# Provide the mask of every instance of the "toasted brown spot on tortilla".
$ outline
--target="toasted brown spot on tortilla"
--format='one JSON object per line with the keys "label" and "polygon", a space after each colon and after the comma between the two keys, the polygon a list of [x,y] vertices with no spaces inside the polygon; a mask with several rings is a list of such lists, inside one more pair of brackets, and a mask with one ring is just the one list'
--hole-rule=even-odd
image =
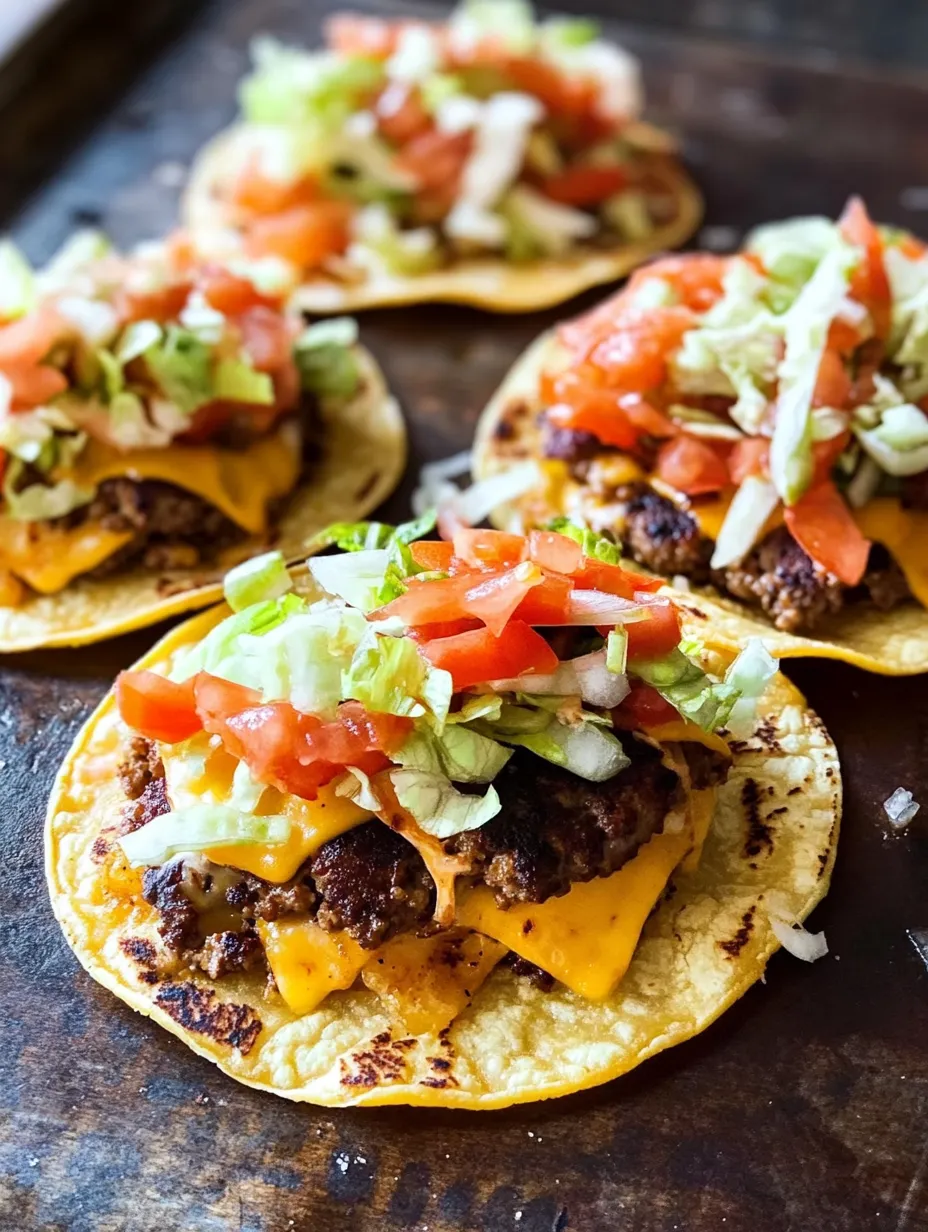
{"label": "toasted brown spot on tortilla", "polygon": [[797,785],[789,789],[787,793],[788,796],[792,796],[801,793],[802,787]]}
{"label": "toasted brown spot on tortilla", "polygon": [[190,982],[180,984],[168,984],[161,988],[155,997],[155,1004],[186,1029],[237,1049],[243,1056],[251,1051],[262,1029],[262,1022],[250,1005],[221,1002],[214,992]]}
{"label": "toasted brown spot on tortilla", "polygon": [[754,735],[769,752],[779,752],[781,748],[778,737],[776,724],[767,716],[759,722]]}
{"label": "toasted brown spot on tortilla", "polygon": [[693,618],[704,621],[708,619],[708,615],[700,609],[682,603],[678,603],[678,607],[680,608]]}
{"label": "toasted brown spot on tortilla", "polygon": [[787,806],[780,806],[770,811],[767,815],[767,821],[779,815],[785,814],[789,811]]}
{"label": "toasted brown spot on tortilla", "polygon": [[744,854],[749,857],[758,857],[765,849],[769,853],[773,851],[773,838],[771,830],[761,816],[759,808],[761,793],[758,783],[752,778],[747,778],[742,785],[741,800],[747,826],[747,835],[744,847]]}
{"label": "toasted brown spot on tortilla", "polygon": [[458,1086],[457,1080],[453,1076],[449,1075],[444,1077],[436,1078],[431,1077],[422,1079],[419,1085],[430,1088],[437,1089],[445,1089]]}
{"label": "toasted brown spot on tortilla", "polygon": [[379,1034],[371,1040],[369,1048],[351,1054],[350,1064],[343,1059],[340,1063],[340,1083],[344,1086],[369,1088],[388,1083],[405,1080],[408,1065],[406,1053],[416,1045],[416,1039],[392,1040],[390,1032],[386,1031]]}
{"label": "toasted brown spot on tortilla", "polygon": [[740,926],[732,939],[718,942],[719,948],[723,950],[729,959],[735,959],[750,939],[753,931],[754,919],[756,912],[756,905],[752,905],[742,916]]}

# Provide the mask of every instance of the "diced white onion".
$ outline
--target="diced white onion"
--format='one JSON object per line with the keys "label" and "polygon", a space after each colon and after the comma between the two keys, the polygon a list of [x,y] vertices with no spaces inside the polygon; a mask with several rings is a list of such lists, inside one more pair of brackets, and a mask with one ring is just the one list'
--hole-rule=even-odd
{"label": "diced white onion", "polygon": [[440,103],[435,116],[436,127],[442,132],[453,135],[471,130],[479,124],[484,105],[477,99],[469,95],[453,95]]}
{"label": "diced white onion", "polygon": [[813,934],[798,924],[791,924],[784,919],[771,916],[770,921],[772,931],[784,949],[797,958],[806,962],[813,962],[827,955],[828,947],[824,932]]}
{"label": "diced white onion", "polygon": [[544,117],[545,111],[541,103],[531,95],[506,91],[493,96],[484,104],[475,137],[474,150],[464,168],[459,200],[479,209],[488,209],[496,204],[504,192],[516,179],[523,163],[525,148],[531,128]]}
{"label": "diced white onion", "polygon": [[387,62],[387,74],[392,80],[409,84],[414,84],[423,81],[438,69],[440,62],[440,54],[436,35],[426,25],[410,24],[403,29],[400,35],[396,50]]}
{"label": "diced white onion", "polygon": [[903,829],[911,823],[920,808],[920,804],[915,801],[911,792],[899,786],[884,803],[884,810],[894,828]]}
{"label": "diced white onion", "polygon": [[469,525],[476,526],[500,506],[518,498],[542,483],[542,474],[536,462],[528,461],[480,481],[458,495],[454,503],[454,508],[462,520]]}
{"label": "diced white onion", "polygon": [[601,650],[578,658],[560,663],[556,672],[549,675],[527,674],[519,677],[492,681],[490,687],[497,692],[515,692],[553,696],[562,695],[567,696],[578,695],[588,704],[609,709],[618,706],[628,694],[629,686],[626,676],[608,672],[605,651]]}
{"label": "diced white onion", "polygon": [[489,248],[499,248],[505,243],[507,231],[505,220],[488,208],[469,200],[461,200],[454,205],[444,220],[443,229],[450,239]]}
{"label": "diced white onion", "polygon": [[847,486],[845,494],[848,502],[851,507],[856,509],[865,506],[876,492],[880,484],[882,472],[878,464],[870,456],[865,456],[861,461],[857,470]]}
{"label": "diced white onion", "polygon": [[557,623],[568,625],[612,625],[633,622],[647,618],[646,605],[628,600],[599,591],[576,589],[569,595],[567,618]]}

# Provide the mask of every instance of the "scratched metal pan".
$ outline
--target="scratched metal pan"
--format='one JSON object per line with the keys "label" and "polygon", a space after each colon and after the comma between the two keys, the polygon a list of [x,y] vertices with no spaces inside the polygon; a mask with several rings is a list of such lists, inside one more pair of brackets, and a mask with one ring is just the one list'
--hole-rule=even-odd
{"label": "scratched metal pan", "polygon": [[[811,968],[778,954],[765,980],[704,1034],[604,1088],[550,1103],[486,1115],[390,1110],[331,1112],[286,1103],[236,1085],[90,981],[76,965],[51,914],[42,878],[41,819],[56,765],[114,674],[153,642],[156,630],[82,651],[48,652],[4,660],[0,675],[0,1023],[0,1228],[101,1232],[419,1229],[740,1232],[913,1232],[928,1229],[928,973],[907,933],[928,932],[928,829],[887,837],[880,803],[901,783],[928,804],[928,704],[923,679],[885,680],[829,663],[788,666],[838,740],[846,778],[846,814],[832,891],[812,922],[827,933],[832,954]],[[74,223],[102,220],[123,243],[169,226],[184,170],[198,145],[229,120],[249,38],[260,30],[312,40],[327,6],[319,0],[236,0],[204,6],[178,0],[78,0],[9,75],[0,73],[0,213],[35,259],[47,256]],[[709,242],[733,243],[750,223],[804,211],[836,212],[850,191],[863,191],[877,217],[923,231],[927,151],[928,86],[922,81],[869,74],[841,63],[775,59],[704,41],[622,28],[621,35],[644,62],[653,118],[684,131],[690,165],[707,191]],[[468,445],[479,411],[519,352],[557,313],[502,320],[463,309],[421,308],[365,315],[363,333],[410,412],[415,465]],[[408,510],[409,481],[383,512],[398,517]]]}

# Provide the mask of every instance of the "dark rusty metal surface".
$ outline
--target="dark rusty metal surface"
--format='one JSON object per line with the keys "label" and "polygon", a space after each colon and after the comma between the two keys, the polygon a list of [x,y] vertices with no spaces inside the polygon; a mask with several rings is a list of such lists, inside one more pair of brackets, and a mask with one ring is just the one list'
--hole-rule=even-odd
{"label": "dark rusty metal surface", "polygon": [[[789,668],[839,740],[846,773],[847,807],[833,889],[814,921],[827,932],[833,955],[810,968],[780,954],[760,984],[704,1035],[599,1090],[547,1104],[485,1115],[395,1110],[333,1112],[289,1104],[239,1087],[94,984],[76,965],[51,915],[42,875],[41,822],[55,767],[112,675],[150,645],[156,630],[78,652],[40,653],[5,661],[0,669],[0,1229],[102,1232],[420,1229],[742,1232],[915,1232],[928,1226],[928,974],[906,930],[928,930],[928,826],[903,838],[886,836],[880,802],[902,783],[928,804],[928,712],[924,679],[886,681],[826,663]],[[916,188],[928,183],[928,89],[786,62],[632,32],[629,41],[644,57],[656,114],[687,131],[690,160],[708,188],[713,239],[731,238],[752,222],[801,210],[835,211],[852,187],[864,192],[879,217],[918,228]],[[102,216],[121,242],[155,232],[171,219],[174,169],[228,116],[248,37],[258,28],[313,37],[322,5],[236,0],[209,8],[193,23],[188,40],[156,62],[17,219],[17,232],[36,259],[48,255],[76,217]],[[413,466],[468,444],[479,409],[519,350],[555,313],[507,321],[464,310],[426,308],[369,314],[362,327],[410,414]],[[45,100],[65,128],[74,80]],[[7,126],[0,137],[5,162],[14,154],[18,135]],[[405,512],[409,481],[385,513]]]}

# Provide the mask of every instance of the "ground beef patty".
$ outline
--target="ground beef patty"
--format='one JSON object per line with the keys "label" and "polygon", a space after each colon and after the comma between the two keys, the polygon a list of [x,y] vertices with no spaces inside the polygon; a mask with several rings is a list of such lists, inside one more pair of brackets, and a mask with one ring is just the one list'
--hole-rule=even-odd
{"label": "ground beef patty", "polygon": [[413,929],[430,918],[434,909],[434,884],[419,854],[411,844],[380,821],[372,820],[322,844],[311,863],[311,872],[321,900],[316,919],[322,927],[332,930],[344,929],[363,947],[373,949],[396,934]]}
{"label": "ground beef patty", "polygon": [[911,596],[901,570],[882,545],[873,546],[865,576],[860,587],[849,588],[811,559],[782,525],[770,533],[739,564],[720,570],[709,570],[713,542],[701,533],[695,517],[649,487],[636,485],[617,491],[616,500],[626,502],[622,540],[631,559],[665,577],[685,576],[697,584],[712,583],[722,592],[761,607],[777,628],[790,632],[812,631],[826,618],[839,612],[847,602],[866,600],[885,611]]}
{"label": "ground beef patty", "polygon": [[501,813],[487,824],[449,840],[445,847],[470,857],[480,879],[492,888],[500,907],[527,901],[538,903],[567,892],[572,884],[611,874],[634,856],[640,846],[662,829],[667,815],[680,800],[678,775],[663,766],[657,749],[631,738],[625,744],[633,763],[606,783],[591,783],[519,749],[494,782],[502,803]]}

